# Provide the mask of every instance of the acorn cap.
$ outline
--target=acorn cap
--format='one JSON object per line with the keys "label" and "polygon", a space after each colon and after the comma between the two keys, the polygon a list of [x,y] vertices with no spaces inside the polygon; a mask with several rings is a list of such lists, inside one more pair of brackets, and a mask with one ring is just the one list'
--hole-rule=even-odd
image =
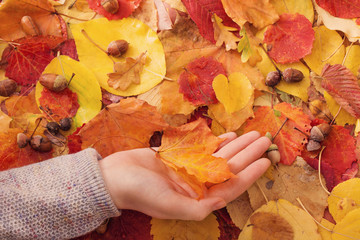
{"label": "acorn cap", "polygon": [[331,129],[331,125],[327,123],[322,123],[318,125],[317,126],[323,134],[325,137],[330,133]]}
{"label": "acorn cap", "polygon": [[269,139],[272,143],[273,139],[272,134],[270,132],[266,132],[265,137],[269,138]]}
{"label": "acorn cap", "polygon": [[268,152],[276,150],[278,150],[278,146],[275,144],[271,144],[267,151]]}

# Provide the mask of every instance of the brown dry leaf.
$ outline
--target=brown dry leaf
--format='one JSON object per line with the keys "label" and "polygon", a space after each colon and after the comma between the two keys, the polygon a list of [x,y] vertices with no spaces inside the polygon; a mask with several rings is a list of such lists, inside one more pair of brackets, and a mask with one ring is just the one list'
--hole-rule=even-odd
{"label": "brown dry leaf", "polygon": [[233,201],[227,204],[226,208],[231,218],[235,225],[241,229],[243,229],[244,226],[246,222],[250,216],[254,211],[251,207],[249,197],[247,192],[245,192]]}
{"label": "brown dry leaf", "polygon": [[324,211],[327,205],[327,193],[322,188],[319,180],[317,171],[310,167],[305,161],[300,158],[298,158],[291,166],[279,165],[277,169],[274,169],[273,173],[274,181],[269,180],[265,177],[261,177],[257,182],[262,190],[255,184],[250,188],[248,189],[251,205],[253,209],[257,209],[266,202],[261,191],[263,191],[269,200],[276,200],[281,198],[289,201],[293,204],[299,206],[299,202],[295,199],[299,197],[314,218],[320,221],[323,216]]}
{"label": "brown dry leaf", "polygon": [[142,71],[146,61],[146,52],[139,54],[139,56],[135,59],[130,57],[125,58],[125,62],[118,62],[114,63],[114,73],[109,73],[108,76],[109,77],[108,82],[109,86],[115,89],[119,89],[123,91],[125,91],[132,84],[140,84],[140,74]]}
{"label": "brown dry leaf", "polygon": [[226,112],[224,105],[221,103],[213,104],[208,106],[209,108],[208,112],[209,116],[213,119],[213,124],[218,124],[224,128],[226,132],[234,131],[240,128],[243,123],[249,118],[254,116],[253,110],[254,96],[252,96],[250,101],[249,101],[245,107],[238,111],[234,112],[230,114]]}
{"label": "brown dry leaf", "polygon": [[172,220],[165,220],[153,218],[151,221],[151,234],[154,240],[166,240],[170,239],[177,240],[197,240],[201,239],[212,240],[217,240],[220,236],[219,224],[214,214],[210,214],[208,217],[201,221],[194,221]]}
{"label": "brown dry leaf", "polygon": [[104,157],[118,151],[133,149],[135,148],[148,147],[150,138],[154,132],[163,130],[167,125],[158,112],[157,114],[156,108],[141,100],[134,98],[129,98],[123,99],[118,103],[109,105],[104,109],[94,118],[83,127],[79,133],[82,139],[82,149],[89,147],[94,147]]}
{"label": "brown dry leaf", "polygon": [[222,3],[226,12],[239,26],[243,26],[247,22],[252,23],[256,28],[261,29],[267,26],[276,22],[279,18],[279,17],[274,7],[269,2],[269,0],[249,0],[245,1],[233,0],[221,0]]}
{"label": "brown dry leaf", "polygon": [[157,32],[158,28],[158,18],[157,11],[155,5],[154,0],[147,0],[145,1],[141,1],[141,2],[138,8],[137,7],[131,16],[143,22],[149,26],[150,28],[156,32]]}

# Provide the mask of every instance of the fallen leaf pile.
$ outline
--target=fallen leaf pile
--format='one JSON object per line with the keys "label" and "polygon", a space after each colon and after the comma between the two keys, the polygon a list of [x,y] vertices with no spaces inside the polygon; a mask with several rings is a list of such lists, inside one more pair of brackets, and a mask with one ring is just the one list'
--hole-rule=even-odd
{"label": "fallen leaf pile", "polygon": [[[226,0],[62,0],[2,0],[0,4],[0,129],[0,170],[18,167],[92,147],[105,157],[117,151],[157,146],[156,157],[183,178],[201,198],[207,185],[221,183],[233,177],[225,159],[212,156],[223,141],[218,135],[232,131],[240,135],[254,130],[272,136],[273,146],[267,154],[275,150],[280,157],[254,185],[223,209],[216,211],[200,222],[156,219],[134,211],[124,210],[120,218],[111,219],[96,230],[77,239],[185,239],[256,240],[260,239],[317,240],[360,239],[360,180],[358,160],[360,156],[360,86],[360,0],[256,0],[248,1]],[[50,149],[18,140],[20,135],[31,139],[48,139]],[[45,73],[54,77],[46,88],[38,80]],[[123,45],[109,44],[117,40],[126,41],[126,49]],[[60,83],[66,88],[57,92]]]}

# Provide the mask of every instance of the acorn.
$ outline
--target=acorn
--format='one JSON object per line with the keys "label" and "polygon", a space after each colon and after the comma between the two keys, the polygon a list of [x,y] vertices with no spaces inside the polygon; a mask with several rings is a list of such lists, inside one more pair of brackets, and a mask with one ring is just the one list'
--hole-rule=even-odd
{"label": "acorn", "polygon": [[40,35],[40,32],[38,28],[33,20],[30,16],[23,16],[21,19],[21,26],[23,30],[23,31],[27,34],[25,35],[36,36]]}
{"label": "acorn", "polygon": [[41,84],[48,89],[55,92],[59,92],[63,90],[67,87],[68,87],[68,83],[65,77],[64,76],[51,73],[44,73],[46,74],[42,74],[39,79],[40,84]]}
{"label": "acorn", "polygon": [[42,152],[47,152],[52,150],[52,145],[50,141],[47,137],[43,137],[39,135],[36,135],[31,138],[30,143],[31,148],[32,148],[37,151]]}
{"label": "acorn", "polygon": [[101,4],[104,9],[108,12],[112,14],[115,14],[119,9],[119,5],[117,0],[101,0]]}
{"label": "acorn", "polygon": [[26,147],[29,142],[29,139],[26,134],[22,133],[18,133],[17,136],[17,143],[19,148],[23,148]]}
{"label": "acorn", "polygon": [[321,144],[318,142],[312,139],[310,139],[309,142],[308,142],[306,147],[307,151],[315,151],[320,149],[321,148]]}
{"label": "acorn", "polygon": [[108,45],[107,50],[108,54],[115,57],[119,57],[124,54],[125,54],[128,49],[129,43],[127,41],[123,40],[117,40],[110,42],[110,44]]}
{"label": "acorn", "polygon": [[61,119],[59,123],[60,125],[60,129],[64,131],[66,131],[70,130],[71,126],[71,120],[72,122],[71,118],[65,118]]}
{"label": "acorn", "polygon": [[285,81],[289,83],[296,82],[300,82],[304,77],[303,73],[300,71],[296,69],[292,68],[288,68],[284,70],[282,74]]}
{"label": "acorn", "polygon": [[275,164],[279,163],[281,159],[279,149],[278,151],[278,146],[275,144],[271,144],[267,151],[267,155],[271,162],[271,163],[275,165]]}
{"label": "acorn", "polygon": [[53,135],[54,135],[54,136],[58,134],[60,129],[60,125],[56,122],[48,122],[46,126],[47,130]]}
{"label": "acorn", "polygon": [[327,123],[323,123],[316,126],[313,126],[310,132],[310,139],[314,140],[318,142],[322,142],[325,138],[330,132],[331,130],[331,126]]}
{"label": "acorn", "polygon": [[109,219],[106,219],[102,224],[95,229],[98,234],[105,234],[105,232],[106,232],[109,221]]}
{"label": "acorn", "polygon": [[265,80],[265,84],[268,86],[273,87],[275,86],[280,82],[281,78],[281,73],[277,71],[273,71],[268,73],[266,78]]}
{"label": "acorn", "polygon": [[15,92],[17,88],[17,83],[13,80],[9,79],[5,79],[0,81],[0,96],[7,97],[11,95]]}

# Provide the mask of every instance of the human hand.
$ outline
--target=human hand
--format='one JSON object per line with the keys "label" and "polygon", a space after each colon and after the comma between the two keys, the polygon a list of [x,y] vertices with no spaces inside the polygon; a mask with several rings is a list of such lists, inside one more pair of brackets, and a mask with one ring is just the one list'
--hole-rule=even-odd
{"label": "human hand", "polygon": [[99,161],[100,168],[107,187],[116,206],[120,209],[129,209],[136,210],[157,218],[168,219],[201,220],[213,211],[221,208],[244,192],[258,178],[263,174],[270,165],[270,161],[265,158],[260,158],[265,151],[267,150],[271,143],[269,139],[265,137],[260,137],[259,132],[251,132],[236,138],[236,133],[228,133],[220,136],[227,139],[221,145],[219,150],[213,155],[227,159],[230,169],[237,177],[232,178],[225,182],[211,186],[206,190],[204,199],[196,200],[197,195],[173,170],[169,168],[160,160],[156,158],[154,150],[147,148],[124,151],[115,153]]}

